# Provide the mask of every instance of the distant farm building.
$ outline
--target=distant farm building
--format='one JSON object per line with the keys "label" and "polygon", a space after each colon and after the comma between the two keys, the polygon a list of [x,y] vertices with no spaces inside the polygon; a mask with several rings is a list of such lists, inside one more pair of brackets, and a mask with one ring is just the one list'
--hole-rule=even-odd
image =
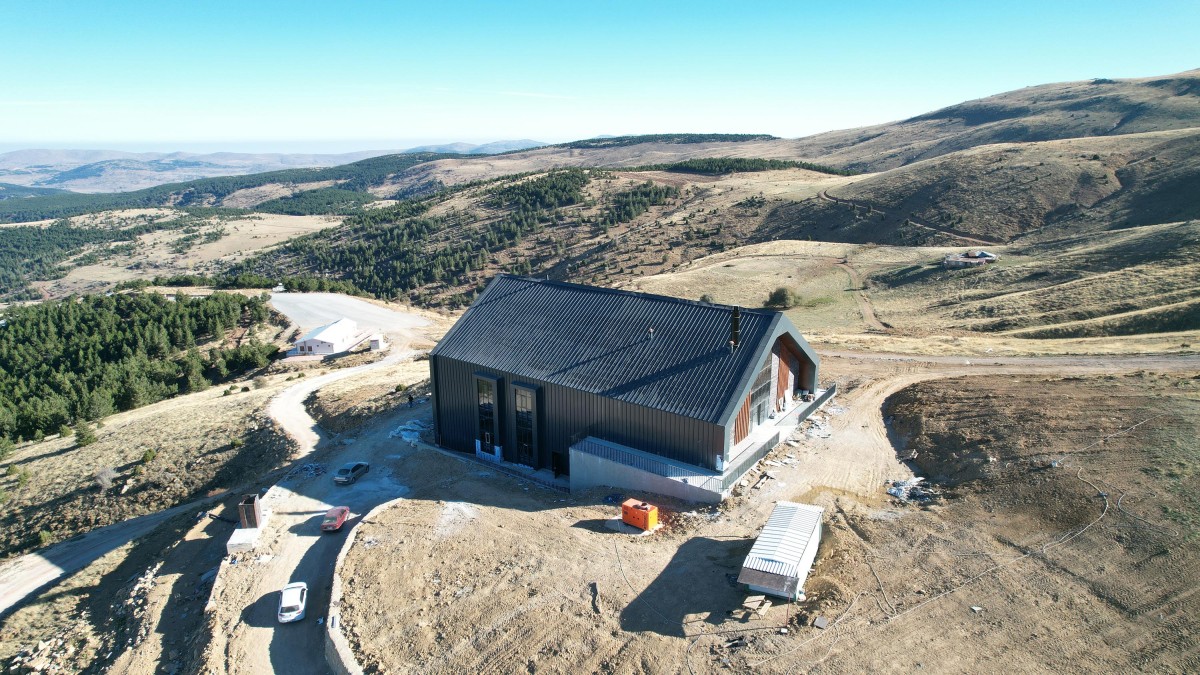
{"label": "distant farm building", "polygon": [[362,341],[364,337],[360,332],[356,322],[347,318],[342,318],[332,323],[316,328],[296,341],[293,347],[292,353],[300,355],[330,355],[344,352],[350,349]]}
{"label": "distant farm building", "polygon": [[987,264],[995,262],[999,260],[999,256],[982,250],[975,250],[964,253],[947,255],[943,260],[943,264],[946,269],[957,269],[975,267],[981,267]]}
{"label": "distant farm building", "polygon": [[779,501],[744,562],[738,581],[747,585],[751,591],[800,601],[804,600],[804,583],[814,562],[821,538],[823,508],[811,505]]}
{"label": "distant farm building", "polygon": [[735,308],[647,294],[502,275],[492,282],[430,354],[436,438],[441,446],[497,462],[509,462],[569,478],[572,490],[604,485],[655,492],[698,501],[719,501],[758,460],[833,393],[817,394],[819,359],[789,320],[778,312]]}

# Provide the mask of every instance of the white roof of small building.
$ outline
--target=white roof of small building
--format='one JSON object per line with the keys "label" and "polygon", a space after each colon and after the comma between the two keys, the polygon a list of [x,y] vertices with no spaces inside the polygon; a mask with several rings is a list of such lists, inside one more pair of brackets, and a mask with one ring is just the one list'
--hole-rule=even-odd
{"label": "white roof of small building", "polygon": [[816,506],[784,501],[779,501],[744,562],[742,567],[785,577],[798,577],[802,573],[807,574],[807,570],[798,570],[806,547],[819,530],[824,508]]}
{"label": "white roof of small building", "polygon": [[356,322],[347,318],[343,318],[331,323],[317,328],[300,338],[297,342],[316,340],[336,344],[357,334],[358,328]]}

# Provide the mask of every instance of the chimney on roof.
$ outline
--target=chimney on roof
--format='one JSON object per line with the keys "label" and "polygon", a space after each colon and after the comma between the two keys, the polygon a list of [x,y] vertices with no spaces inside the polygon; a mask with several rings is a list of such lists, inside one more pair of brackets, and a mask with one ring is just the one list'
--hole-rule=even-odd
{"label": "chimney on roof", "polygon": [[730,334],[730,341],[731,351],[736,349],[739,345],[740,341],[740,307],[735,306],[731,315]]}

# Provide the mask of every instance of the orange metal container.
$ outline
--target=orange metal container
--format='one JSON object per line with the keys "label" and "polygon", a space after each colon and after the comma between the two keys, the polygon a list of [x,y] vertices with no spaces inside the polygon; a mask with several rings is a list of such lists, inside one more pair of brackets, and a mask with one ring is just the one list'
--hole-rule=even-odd
{"label": "orange metal container", "polygon": [[657,526],[658,511],[657,506],[635,499],[628,499],[622,505],[622,522],[643,530],[650,530]]}

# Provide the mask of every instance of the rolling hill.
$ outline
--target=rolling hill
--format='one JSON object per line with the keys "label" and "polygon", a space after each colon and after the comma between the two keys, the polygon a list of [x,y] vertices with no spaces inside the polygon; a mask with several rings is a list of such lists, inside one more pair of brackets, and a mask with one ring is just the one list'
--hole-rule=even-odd
{"label": "rolling hill", "polygon": [[[1191,264],[1179,264],[1172,247],[1191,255],[1200,196],[1200,70],[1173,76],[1116,81],[1100,80],[1033,87],[962,104],[889,125],[791,140],[761,135],[669,134],[600,138],[482,157],[427,153],[380,156],[341,166],[208,179],[113,195],[53,195],[0,202],[0,219],[21,221],[117,208],[161,207],[192,210],[185,220],[158,218],[112,234],[73,238],[59,225],[60,251],[35,269],[43,276],[62,274],[79,260],[127,267],[129,279],[160,271],[197,271],[287,282],[298,289],[319,282],[426,305],[463,306],[495,272],[506,271],[612,285],[689,269],[691,262],[749,244],[796,240],[901,246],[1003,246],[1006,264],[969,278],[993,295],[958,293],[941,305],[921,305],[916,316],[937,315],[943,330],[1010,334],[1019,338],[1191,330],[1197,286]],[[906,321],[903,297],[934,299],[953,277],[935,267],[939,251],[917,253],[868,264],[860,272],[891,305],[891,320],[868,320],[871,327],[918,330],[922,320]],[[271,239],[254,242],[252,213],[337,214],[342,220],[304,223],[288,238],[279,222]],[[1142,283],[1128,297],[1104,279]],[[872,173],[836,176],[829,166],[872,169]],[[244,248],[232,256],[222,238],[236,235]],[[1135,247],[1147,257],[1127,261],[1123,247]],[[16,265],[7,278],[23,280],[30,272]],[[172,259],[163,250],[202,252]],[[38,232],[21,229],[22,241],[36,241]]]}
{"label": "rolling hill", "polygon": [[1200,128],[1182,130],[1040,142],[987,145],[960,151],[872,175],[843,187],[831,189],[821,198],[779,205],[767,219],[758,240],[791,238],[918,245],[950,245],[968,243],[970,238],[1002,244],[1020,237],[1055,237],[1063,234],[1200,218]]}
{"label": "rolling hill", "polygon": [[833,165],[865,171],[881,171],[983,145],[1118,135],[1200,127],[1200,69],[1167,76],[1116,80],[1100,79],[1035,86],[962,103],[901,121],[869,127],[819,134],[792,142],[791,150],[796,156],[816,158]]}

